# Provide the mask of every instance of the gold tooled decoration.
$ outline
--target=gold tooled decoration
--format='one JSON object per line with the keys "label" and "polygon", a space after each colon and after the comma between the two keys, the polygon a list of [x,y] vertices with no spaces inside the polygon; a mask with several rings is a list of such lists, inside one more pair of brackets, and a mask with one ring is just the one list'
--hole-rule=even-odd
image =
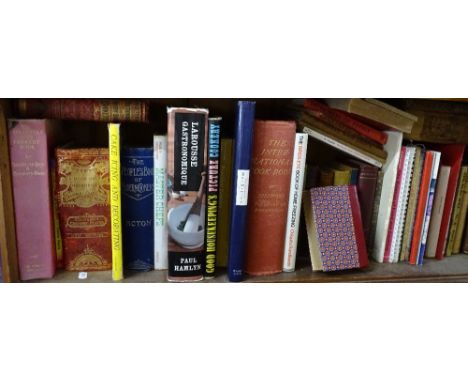
{"label": "gold tooled decoration", "polygon": [[100,256],[92,249],[87,246],[82,253],[73,260],[70,265],[70,270],[94,269],[105,268],[107,265],[107,261]]}

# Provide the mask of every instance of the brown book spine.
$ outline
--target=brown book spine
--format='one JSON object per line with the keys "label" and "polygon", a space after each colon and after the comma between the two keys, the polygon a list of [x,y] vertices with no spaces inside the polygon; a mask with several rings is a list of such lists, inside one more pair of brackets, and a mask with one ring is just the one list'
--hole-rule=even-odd
{"label": "brown book spine", "polygon": [[463,247],[462,249],[464,254],[468,254],[468,225],[466,222],[465,224],[465,228],[463,242]]}
{"label": "brown book spine", "polygon": [[109,159],[108,148],[94,148],[90,149],[56,149],[57,171],[57,197],[63,245],[63,260],[65,269],[71,271],[93,271],[110,270],[112,266],[110,210]]}
{"label": "brown book spine", "polygon": [[283,252],[287,215],[292,163],[296,129],[296,124],[291,121],[255,121],[254,136],[250,180],[247,224],[246,273],[253,275],[264,275],[282,272]]}
{"label": "brown book spine", "polygon": [[103,122],[149,122],[149,105],[147,102],[135,100],[128,101],[106,100],[88,100],[84,99],[80,100],[58,99],[19,99],[16,105],[17,113],[22,117],[47,118],[53,119],[74,120],[94,121]]}

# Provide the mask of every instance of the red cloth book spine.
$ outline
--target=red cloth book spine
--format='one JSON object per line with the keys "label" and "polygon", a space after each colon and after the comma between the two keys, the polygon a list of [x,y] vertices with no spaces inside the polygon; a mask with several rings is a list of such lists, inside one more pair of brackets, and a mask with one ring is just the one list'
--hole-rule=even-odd
{"label": "red cloth book spine", "polygon": [[53,145],[56,127],[51,121],[41,120],[9,120],[9,136],[16,225],[20,279],[25,281],[35,279],[53,278],[55,272],[56,264],[55,245],[50,182],[49,177],[49,147]]}
{"label": "red cloth book spine", "polygon": [[329,107],[317,101],[310,99],[306,99],[304,102],[304,107],[308,109],[322,114],[331,118],[353,130],[362,135],[378,143],[383,145],[387,143],[388,136],[382,132],[375,129],[355,119],[346,113],[340,112]]}
{"label": "red cloth book spine", "polygon": [[401,189],[402,180],[402,176],[405,159],[406,153],[406,148],[402,146],[401,150],[400,157],[397,170],[397,175],[394,192],[393,196],[392,207],[388,232],[386,240],[384,255],[384,262],[391,262],[390,256],[391,246],[393,238],[394,229],[395,225],[398,206],[398,202]]}
{"label": "red cloth book spine", "polygon": [[445,247],[448,237],[450,220],[452,213],[458,181],[463,160],[465,145],[463,144],[449,144],[438,146],[435,149],[441,152],[441,165],[447,166],[451,166],[446,195],[442,219],[441,222],[435,257],[440,260],[443,259],[445,252]]}
{"label": "red cloth book spine", "polygon": [[23,117],[35,117],[55,119],[92,121],[109,122],[149,122],[149,106],[147,102],[135,100],[122,101],[112,100],[62,99],[19,99],[16,105],[17,113]]}
{"label": "red cloth book spine", "polygon": [[353,224],[355,231],[355,235],[360,267],[364,268],[368,266],[368,256],[362,221],[361,209],[357,191],[356,186],[348,186],[348,189],[352,212]]}
{"label": "red cloth book spine", "polygon": [[292,163],[295,140],[296,126],[295,122],[289,121],[256,121],[254,131],[247,217],[246,273],[253,275],[264,275],[278,273],[282,271],[285,234],[289,196]]}
{"label": "red cloth book spine", "polygon": [[409,261],[409,263],[415,265],[417,262],[423,226],[426,214],[426,207],[428,199],[432,173],[433,155],[431,151],[426,151],[423,172],[421,179],[421,184],[419,194],[417,207],[412,239]]}

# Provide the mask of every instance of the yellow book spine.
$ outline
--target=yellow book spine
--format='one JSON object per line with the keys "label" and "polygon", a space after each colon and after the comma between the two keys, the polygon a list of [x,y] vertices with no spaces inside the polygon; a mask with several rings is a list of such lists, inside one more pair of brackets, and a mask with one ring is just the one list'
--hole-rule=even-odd
{"label": "yellow book spine", "polygon": [[468,181],[468,167],[463,166],[460,173],[456,194],[451,220],[450,227],[448,242],[447,243],[445,255],[447,256],[451,256],[453,252],[455,242],[455,238],[458,224],[460,219],[461,205],[463,201],[463,191],[466,186],[466,182]]}
{"label": "yellow book spine", "polygon": [[123,279],[123,264],[122,241],[121,208],[121,200],[120,159],[120,124],[110,123],[108,124],[109,138],[109,154],[110,176],[110,191],[111,223],[112,251],[112,277],[115,282]]}
{"label": "yellow book spine", "polygon": [[351,171],[345,170],[333,170],[334,174],[334,181],[333,186],[338,186],[349,185],[350,181]]}

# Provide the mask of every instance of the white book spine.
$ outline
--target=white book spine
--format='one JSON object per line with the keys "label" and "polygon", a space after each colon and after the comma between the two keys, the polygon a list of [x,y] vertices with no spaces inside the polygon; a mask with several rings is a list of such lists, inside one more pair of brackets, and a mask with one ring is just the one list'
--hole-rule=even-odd
{"label": "white book spine", "polygon": [[154,135],[154,140],[154,268],[157,270],[163,270],[168,268],[168,254],[167,209],[167,136]]}
{"label": "white book spine", "polygon": [[304,177],[308,138],[307,133],[296,133],[293,161],[291,176],[287,220],[285,238],[283,261],[283,271],[292,273],[295,269],[297,246],[302,198],[304,183]]}
{"label": "white book spine", "polygon": [[404,166],[402,176],[402,184],[398,200],[396,218],[391,247],[390,258],[390,262],[394,263],[398,262],[401,246],[401,242],[409,194],[410,184],[414,162],[415,153],[416,149],[413,147],[406,147],[406,153]]}
{"label": "white book spine", "polygon": [[331,138],[326,135],[314,130],[304,126],[302,130],[310,136],[341,151],[346,153],[354,157],[379,168],[381,168],[383,164],[379,161],[372,158],[351,147],[341,143]]}
{"label": "white book spine", "polygon": [[374,240],[374,246],[372,256],[377,262],[383,263],[386,242],[391,214],[393,198],[402,143],[403,135],[401,132],[391,131],[387,131],[388,140],[384,148],[388,155],[387,160],[381,171],[383,172],[382,189],[380,203],[378,207],[377,219]]}

